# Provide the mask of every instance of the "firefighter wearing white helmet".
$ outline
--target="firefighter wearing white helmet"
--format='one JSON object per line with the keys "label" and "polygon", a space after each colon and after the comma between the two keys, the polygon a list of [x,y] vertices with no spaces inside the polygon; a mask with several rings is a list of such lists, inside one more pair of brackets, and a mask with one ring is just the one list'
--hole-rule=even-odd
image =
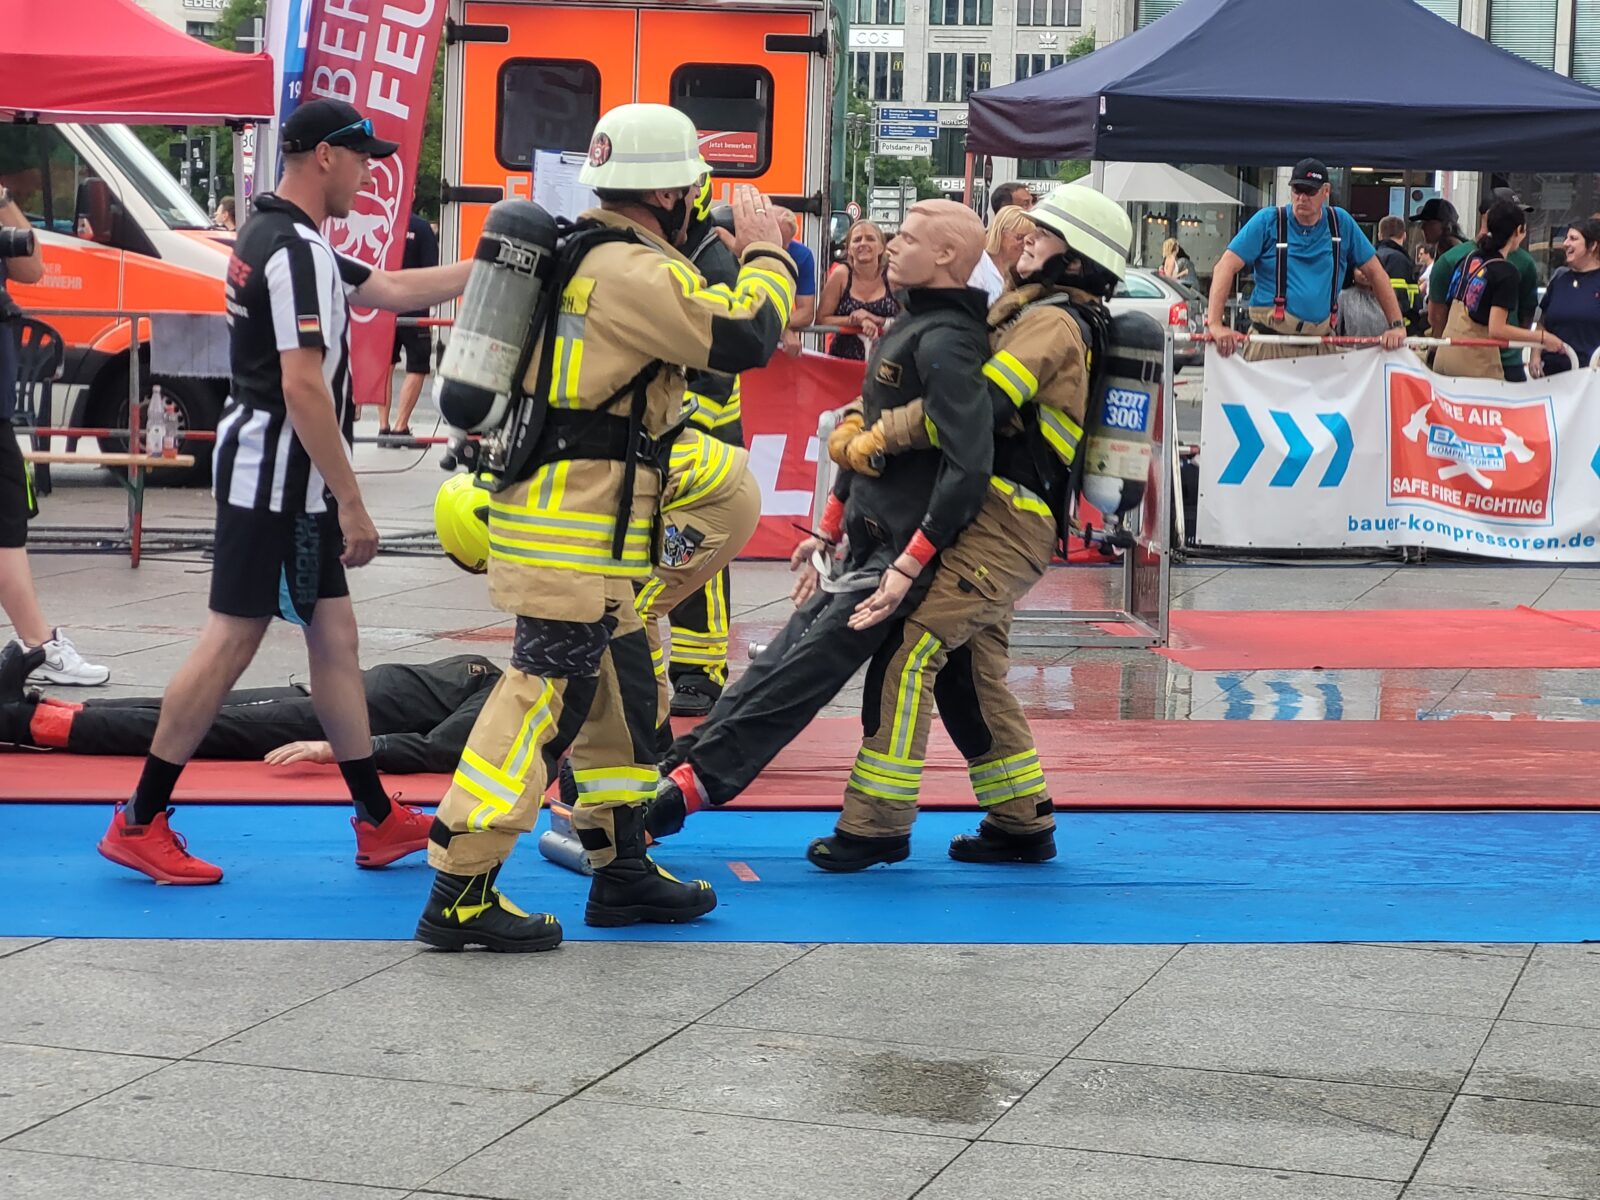
{"label": "firefighter wearing white helmet", "polygon": [[[1026,215],[1033,224],[1010,286],[989,311],[991,357],[984,369],[996,418],[994,477],[983,509],[942,555],[930,592],[870,667],[868,678],[883,678],[877,712],[866,714],[865,727],[879,731],[865,740],[846,790],[838,828],[853,853],[833,858],[835,870],[903,859],[914,818],[929,724],[935,703],[951,738],[968,761],[969,781],[984,815],[975,835],[958,835],[949,846],[950,857],[966,862],[1045,862],[1055,856],[1053,804],[1027,719],[1005,682],[1009,661],[1009,634],[1014,606],[1042,575],[1064,534],[1073,470],[1083,438],[1096,345],[1103,347],[1109,322],[1105,302],[1125,273],[1133,226],[1121,206],[1085,185],[1059,187]],[[845,469],[871,472],[881,456],[927,445],[926,426],[914,404],[859,434],[835,457]]]}
{"label": "firefighter wearing white helmet", "polygon": [[682,415],[685,369],[701,367],[731,373],[763,365],[777,348],[792,307],[796,279],[768,201],[748,185],[735,188],[732,246],[742,265],[734,286],[710,287],[681,251],[696,186],[707,171],[692,121],[670,106],[641,104],[615,107],[597,123],[581,178],[600,199],[564,240],[553,286],[561,290],[550,336],[540,333],[521,386],[541,418],[532,444],[512,443],[502,489],[488,496],[488,586],[494,605],[517,617],[510,667],[483,708],[433,826],[428,857],[438,873],[417,929],[419,940],[451,950],[476,944],[501,951],[541,951],[559,944],[562,930],[553,915],[524,913],[496,890],[495,877],[519,836],[533,827],[552,766],[570,746],[578,797],[573,822],[595,872],[584,918],[591,925],[689,921],[710,911],[717,901],[709,883],[677,881],[646,857],[641,807],[654,795],[656,689],[650,651],[635,604],[635,588],[650,578],[659,554],[661,482]]}

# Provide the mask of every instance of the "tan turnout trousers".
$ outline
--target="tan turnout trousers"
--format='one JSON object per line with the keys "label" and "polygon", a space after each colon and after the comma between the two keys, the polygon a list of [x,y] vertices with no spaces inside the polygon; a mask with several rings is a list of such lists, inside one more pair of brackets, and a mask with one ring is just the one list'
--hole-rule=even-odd
{"label": "tan turnout trousers", "polygon": [[[1250,307],[1248,311],[1254,333],[1256,325],[1267,326],[1275,334],[1291,336],[1325,336],[1332,333],[1332,318],[1314,323],[1301,320],[1290,314],[1281,320],[1274,319],[1272,306]],[[1338,348],[1324,345],[1290,346],[1259,343],[1253,339],[1247,342],[1242,353],[1245,360],[1250,362],[1274,360],[1303,356],[1312,356],[1338,352]]]}
{"label": "tan turnout trousers", "polygon": [[860,837],[907,835],[914,821],[934,705],[966,759],[974,793],[987,818],[1008,832],[1029,833],[1054,827],[1045,779],[1026,717],[1005,683],[1009,662],[1009,629],[1015,605],[1043,574],[1056,544],[1056,521],[1043,500],[1007,481],[996,478],[977,517],[941,555],[927,596],[872,660],[863,705],[863,740],[844,794],[838,830]]}

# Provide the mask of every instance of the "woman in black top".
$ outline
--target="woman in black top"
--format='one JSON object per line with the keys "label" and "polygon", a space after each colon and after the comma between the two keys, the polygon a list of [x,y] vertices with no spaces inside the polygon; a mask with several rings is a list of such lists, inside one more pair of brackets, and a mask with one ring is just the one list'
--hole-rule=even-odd
{"label": "woman in black top", "polygon": [[[1591,218],[1572,224],[1567,232],[1563,247],[1567,265],[1552,277],[1540,305],[1536,327],[1546,329],[1573,348],[1581,366],[1587,366],[1600,344],[1600,219]],[[1554,355],[1545,360],[1540,349],[1532,352],[1529,373],[1536,378],[1569,370],[1572,362],[1564,355]]]}
{"label": "woman in black top", "polygon": [[[1509,322],[1509,313],[1517,307],[1520,277],[1516,267],[1505,261],[1505,256],[1521,246],[1526,236],[1525,212],[1513,201],[1497,201],[1485,216],[1487,232],[1479,238],[1476,250],[1462,261],[1451,283],[1444,337],[1455,339],[1494,339],[1516,343],[1529,343],[1555,353],[1565,353],[1565,344],[1550,331],[1525,330]],[[1491,346],[1445,346],[1438,351],[1433,368],[1439,374],[1505,380],[1498,349]]]}
{"label": "woman in black top", "polygon": [[[824,283],[818,307],[817,324],[844,327],[860,327],[868,338],[879,338],[890,319],[899,314],[900,306],[890,291],[887,279],[887,246],[883,231],[871,221],[859,220],[850,227],[846,242],[846,260],[834,269]],[[835,334],[827,349],[831,356],[862,361],[867,355],[862,336],[852,332]]]}

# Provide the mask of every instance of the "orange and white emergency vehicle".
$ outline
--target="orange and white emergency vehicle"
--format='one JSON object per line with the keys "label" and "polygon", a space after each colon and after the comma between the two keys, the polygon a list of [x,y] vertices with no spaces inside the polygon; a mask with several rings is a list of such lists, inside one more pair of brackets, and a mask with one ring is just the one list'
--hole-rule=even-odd
{"label": "orange and white emergency vehicle", "polygon": [[447,27],[442,240],[459,258],[472,254],[490,204],[509,196],[529,198],[534,151],[585,152],[600,113],[627,102],[672,104],[694,119],[720,197],[736,182],[749,182],[795,211],[826,219],[833,81],[829,5],[818,0],[708,0],[700,3],[642,3],[636,0],[565,3],[548,0],[450,0]]}

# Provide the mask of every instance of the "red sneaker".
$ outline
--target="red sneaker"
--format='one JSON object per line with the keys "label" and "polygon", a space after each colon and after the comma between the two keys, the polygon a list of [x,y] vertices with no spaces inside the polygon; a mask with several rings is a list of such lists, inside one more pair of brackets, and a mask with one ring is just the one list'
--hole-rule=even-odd
{"label": "red sneaker", "polygon": [[358,817],[351,818],[357,844],[355,862],[361,868],[376,868],[386,866],[404,857],[426,848],[433,815],[396,803],[382,823],[375,825]]}
{"label": "red sneaker", "polygon": [[96,848],[102,856],[113,862],[144,874],[160,884],[189,885],[217,884],[223,877],[222,869],[187,852],[185,838],[171,829],[169,823],[170,810],[159,813],[145,826],[127,823],[125,806],[118,805],[108,830]]}

